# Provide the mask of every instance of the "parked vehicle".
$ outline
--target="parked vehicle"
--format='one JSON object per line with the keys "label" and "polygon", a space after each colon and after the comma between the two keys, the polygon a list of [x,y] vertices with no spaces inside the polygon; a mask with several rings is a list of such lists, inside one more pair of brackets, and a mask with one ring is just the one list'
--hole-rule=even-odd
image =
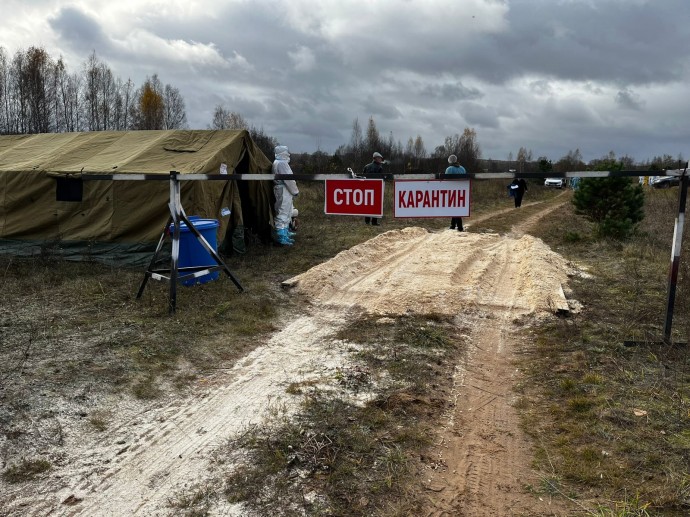
{"label": "parked vehicle", "polygon": [[564,187],[565,185],[565,179],[563,178],[546,178],[544,184],[544,186],[548,187],[552,187],[560,189]]}
{"label": "parked vehicle", "polygon": [[679,186],[680,180],[678,176],[658,176],[651,179],[650,182],[651,186],[655,188],[669,188],[673,186]]}

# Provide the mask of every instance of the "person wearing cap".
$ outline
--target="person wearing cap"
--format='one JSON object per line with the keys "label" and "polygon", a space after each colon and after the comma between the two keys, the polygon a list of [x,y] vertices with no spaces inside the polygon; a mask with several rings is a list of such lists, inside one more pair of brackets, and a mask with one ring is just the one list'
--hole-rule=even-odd
{"label": "person wearing cap", "polygon": [[[457,155],[450,155],[448,158],[449,165],[445,171],[445,175],[456,174],[466,174],[465,168],[457,163]],[[463,231],[463,223],[461,217],[452,217],[450,224],[450,229],[452,230],[456,229],[461,232]]]}
{"label": "person wearing cap", "polygon": [[[365,177],[370,174],[383,173],[383,167],[382,165],[383,161],[383,156],[378,152],[374,152],[372,162],[366,165],[363,170],[363,174]],[[365,224],[370,224],[374,226],[379,225],[379,219],[374,217],[364,217]]]}
{"label": "person wearing cap", "polygon": [[[294,244],[293,238],[295,233],[290,232],[289,227],[294,213],[293,198],[299,194],[299,190],[294,180],[275,179],[274,184],[275,206],[275,232],[273,238],[279,245],[290,246]],[[272,174],[294,174],[289,166],[290,156],[289,151],[287,146],[280,145],[275,147],[275,160],[272,166]]]}

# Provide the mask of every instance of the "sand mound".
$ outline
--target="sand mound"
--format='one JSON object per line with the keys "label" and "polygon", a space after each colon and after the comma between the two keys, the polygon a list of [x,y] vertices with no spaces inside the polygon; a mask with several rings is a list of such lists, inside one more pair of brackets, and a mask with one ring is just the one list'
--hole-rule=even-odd
{"label": "sand mound", "polygon": [[349,307],[358,306],[369,312],[383,314],[428,313],[454,314],[482,305],[496,305],[534,311],[550,310],[559,296],[561,285],[567,281],[567,264],[565,259],[552,251],[540,240],[528,235],[517,238],[488,234],[461,233],[449,230],[430,234],[426,229],[412,227],[387,232],[341,253],[333,258],[285,282],[307,295],[316,303]]}

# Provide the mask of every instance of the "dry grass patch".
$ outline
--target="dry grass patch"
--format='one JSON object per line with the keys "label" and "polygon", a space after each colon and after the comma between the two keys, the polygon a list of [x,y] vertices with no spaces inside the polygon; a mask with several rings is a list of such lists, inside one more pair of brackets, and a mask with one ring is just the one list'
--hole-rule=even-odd
{"label": "dry grass patch", "polygon": [[[288,392],[303,395],[299,410],[290,417],[278,410],[265,425],[255,427],[230,445],[227,453],[231,463],[238,462],[226,480],[226,496],[231,503],[242,502],[254,515],[409,515],[421,511],[421,502],[414,488],[421,455],[434,435],[433,429],[446,403],[444,393],[449,387],[454,358],[462,348],[455,329],[448,321],[433,315],[428,318],[405,318],[398,320],[364,317],[352,323],[335,337],[357,347],[353,358],[358,367],[344,371],[334,380],[353,393],[366,388],[371,394],[368,403],[356,403],[312,386],[290,387]],[[377,373],[373,383],[366,373],[370,371]]]}
{"label": "dry grass patch", "polygon": [[172,318],[167,313],[167,285],[150,282],[142,299],[134,300],[144,272],[92,264],[51,261],[46,257],[22,261],[0,256],[0,282],[6,302],[0,308],[0,414],[0,430],[7,438],[0,445],[7,462],[16,461],[29,451],[52,451],[58,454],[63,444],[63,432],[102,432],[112,425],[114,419],[104,418],[116,400],[137,399],[144,408],[159,399],[183,392],[193,386],[199,376],[211,373],[217,368],[229,367],[275,329],[277,314],[276,301],[286,298],[271,276],[250,283],[245,293],[239,293],[229,281],[223,280],[192,288],[180,288],[178,294],[178,313]]}
{"label": "dry grass patch", "polygon": [[[544,322],[539,329],[533,351],[523,363],[530,373],[529,405],[523,404],[525,428],[539,444],[538,464],[566,484],[567,490],[601,515],[686,515],[690,508],[690,443],[687,439],[687,430],[690,426],[690,347],[660,345],[665,314],[666,287],[674,214],[672,199],[666,192],[647,191],[647,216],[637,235],[629,242],[595,241],[591,236],[591,225],[571,212],[539,226],[540,236],[563,254],[586,267],[592,277],[573,277],[570,282],[572,296],[584,305],[584,311],[569,318]],[[689,317],[687,310],[690,278],[687,258],[681,272],[674,322],[674,341],[687,341]],[[641,346],[625,347],[625,340],[638,340]],[[580,236],[574,240],[564,229]]]}
{"label": "dry grass patch", "polygon": [[2,479],[9,483],[19,483],[32,480],[38,476],[48,471],[52,468],[52,464],[48,460],[42,459],[22,459],[20,462],[10,465],[7,469],[2,472]]}

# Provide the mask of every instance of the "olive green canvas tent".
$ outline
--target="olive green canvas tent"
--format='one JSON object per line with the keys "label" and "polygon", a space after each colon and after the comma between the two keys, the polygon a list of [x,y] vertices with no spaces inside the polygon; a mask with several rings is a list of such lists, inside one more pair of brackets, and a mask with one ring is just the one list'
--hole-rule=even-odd
{"label": "olive green canvas tent", "polygon": [[126,175],[159,175],[169,179],[171,170],[179,173],[182,206],[186,214],[219,220],[218,242],[226,247],[232,241],[241,249],[245,229],[262,238],[269,236],[272,223],[272,181],[230,181],[206,180],[184,181],[184,174],[220,174],[222,164],[226,165],[228,174],[257,174],[270,172],[271,162],[253,142],[247,131],[169,130],[156,131],[96,132],[0,136],[0,253],[28,256],[48,253],[72,260],[95,260],[108,263],[133,265],[146,264],[155,249],[169,216],[170,181],[147,180],[83,179],[84,175],[122,178]]}

